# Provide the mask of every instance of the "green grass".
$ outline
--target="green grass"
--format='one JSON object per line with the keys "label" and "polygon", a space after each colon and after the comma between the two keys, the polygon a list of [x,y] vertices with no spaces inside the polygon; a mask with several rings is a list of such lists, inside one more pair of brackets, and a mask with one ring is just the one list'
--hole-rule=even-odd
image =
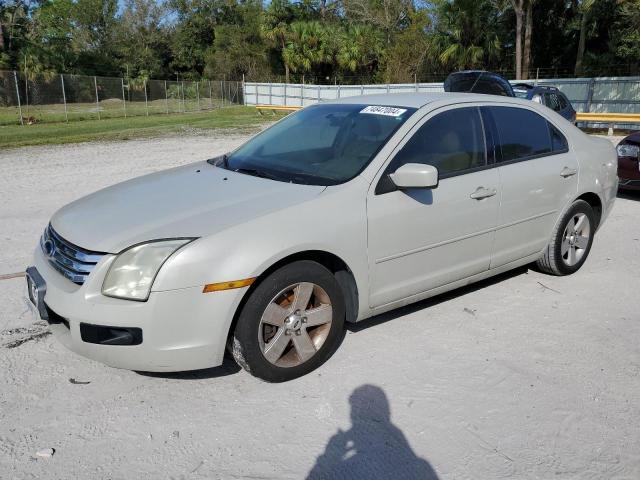
{"label": "green grass", "polygon": [[[140,101],[127,101],[125,106],[121,99],[110,98],[100,101],[98,106],[94,103],[69,103],[65,106],[61,103],[55,103],[23,105],[21,110],[24,121],[35,120],[36,123],[53,123],[70,121],[91,120],[121,117],[125,117],[125,109],[127,116],[146,116],[147,112],[151,115],[156,114],[179,113],[194,113],[223,106],[220,99],[201,98],[199,102],[195,99],[183,99],[171,98],[158,100]],[[16,105],[9,107],[0,107],[0,125],[20,125],[19,109]]]}
{"label": "green grass", "polygon": [[266,122],[281,118],[282,115],[268,115],[262,116],[252,107],[235,106],[222,108],[207,112],[175,114],[162,114],[124,118],[108,118],[100,120],[87,120],[64,123],[46,123],[22,126],[16,125],[0,126],[0,149],[32,145],[64,144],[90,141],[123,140],[135,138],[158,136],[182,132],[195,129],[255,128]]}

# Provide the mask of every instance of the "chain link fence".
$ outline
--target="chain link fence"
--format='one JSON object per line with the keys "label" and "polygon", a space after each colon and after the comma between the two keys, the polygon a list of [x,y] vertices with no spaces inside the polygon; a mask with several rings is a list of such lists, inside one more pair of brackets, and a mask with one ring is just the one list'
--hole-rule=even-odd
{"label": "chain link fence", "polygon": [[0,71],[0,125],[47,123],[137,116],[208,111],[225,106],[244,104],[242,82],[205,80],[197,81],[169,81],[61,74],[24,75],[15,71]]}

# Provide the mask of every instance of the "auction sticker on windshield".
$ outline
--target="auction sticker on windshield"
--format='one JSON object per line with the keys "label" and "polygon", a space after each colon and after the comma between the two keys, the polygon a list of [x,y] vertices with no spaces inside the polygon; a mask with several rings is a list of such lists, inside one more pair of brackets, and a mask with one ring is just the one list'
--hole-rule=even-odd
{"label": "auction sticker on windshield", "polygon": [[383,115],[388,116],[397,117],[405,113],[408,110],[404,109],[395,107],[383,106],[368,106],[361,110],[360,113],[371,114]]}

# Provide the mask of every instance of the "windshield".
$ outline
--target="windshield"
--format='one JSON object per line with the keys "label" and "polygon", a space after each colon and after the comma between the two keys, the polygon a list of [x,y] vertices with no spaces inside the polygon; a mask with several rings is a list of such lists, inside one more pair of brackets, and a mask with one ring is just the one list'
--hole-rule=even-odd
{"label": "windshield", "polygon": [[516,97],[520,98],[527,99],[528,95],[528,90],[520,90],[514,89],[514,93]]}
{"label": "windshield", "polygon": [[348,181],[360,173],[398,128],[414,113],[415,109],[404,107],[386,107],[355,104],[321,104],[306,108],[287,117],[252,139],[225,158],[224,166],[231,170],[287,182],[318,185],[334,185]]}

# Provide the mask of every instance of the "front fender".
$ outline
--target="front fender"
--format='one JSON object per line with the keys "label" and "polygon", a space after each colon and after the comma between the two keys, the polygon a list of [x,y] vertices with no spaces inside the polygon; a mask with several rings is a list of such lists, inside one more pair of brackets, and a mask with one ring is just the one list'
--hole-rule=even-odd
{"label": "front fender", "polygon": [[358,182],[333,188],[311,201],[268,214],[193,242],[177,252],[163,265],[154,282],[153,291],[162,291],[249,278],[258,277],[274,264],[287,257],[302,252],[312,250],[330,253],[342,259],[353,273],[361,298],[365,300],[368,296],[368,277],[366,203],[366,186]]}

